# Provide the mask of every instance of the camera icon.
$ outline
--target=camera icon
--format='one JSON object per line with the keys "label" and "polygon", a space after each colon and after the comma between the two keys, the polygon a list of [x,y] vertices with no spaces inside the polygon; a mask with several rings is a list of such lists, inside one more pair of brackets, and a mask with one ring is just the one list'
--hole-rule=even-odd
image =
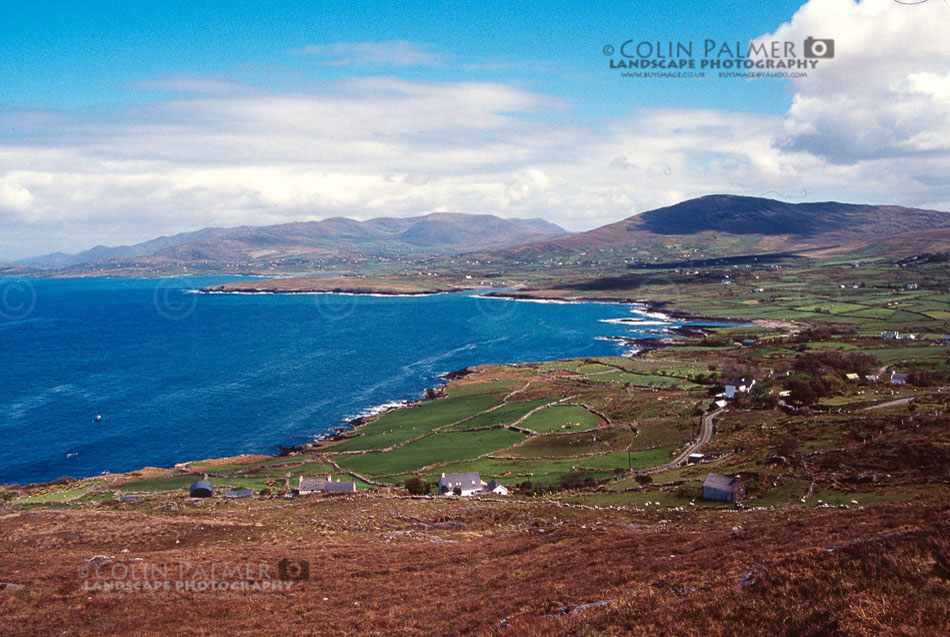
{"label": "camera icon", "polygon": [[804,57],[809,58],[833,58],[835,54],[835,44],[833,39],[817,39],[809,37],[804,40]]}
{"label": "camera icon", "polygon": [[278,562],[278,579],[282,581],[305,581],[309,579],[310,567],[308,562],[304,560],[285,558]]}

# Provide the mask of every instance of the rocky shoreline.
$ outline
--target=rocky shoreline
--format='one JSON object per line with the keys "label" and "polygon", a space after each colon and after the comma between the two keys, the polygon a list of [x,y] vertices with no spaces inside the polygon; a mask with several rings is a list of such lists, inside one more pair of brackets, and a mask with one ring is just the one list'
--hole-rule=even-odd
{"label": "rocky shoreline", "polygon": [[475,286],[454,278],[435,279],[426,277],[360,276],[342,276],[308,277],[304,276],[246,281],[236,281],[208,286],[198,290],[204,294],[316,294],[320,293],[335,294],[393,296],[420,296],[471,289]]}
{"label": "rocky shoreline", "polygon": [[350,288],[333,288],[323,289],[319,288],[292,290],[283,290],[275,288],[257,287],[249,287],[245,288],[237,287],[225,289],[223,284],[200,289],[198,292],[202,294],[245,294],[249,295],[258,294],[283,294],[287,295],[300,294],[333,294],[356,295],[391,296],[424,296],[443,293],[457,290],[442,290],[403,292],[388,291],[354,287]]}
{"label": "rocky shoreline", "polygon": [[695,314],[685,311],[671,308],[669,302],[621,296],[610,297],[576,296],[556,295],[543,297],[540,293],[544,290],[537,290],[521,289],[485,293],[487,297],[507,298],[515,300],[541,302],[545,301],[556,302],[581,302],[604,303],[634,305],[644,308],[644,313],[661,315],[663,319],[678,320],[700,321],[714,323],[732,323],[741,324],[741,321],[731,321],[727,319],[716,319]]}
{"label": "rocky shoreline", "polygon": [[319,439],[306,443],[291,446],[277,445],[280,452],[279,456],[285,456],[317,450],[330,443],[348,439],[353,437],[359,427],[374,422],[383,415],[390,412],[415,406],[429,400],[437,399],[446,396],[445,385],[452,380],[474,373],[471,367],[449,372],[441,376],[443,384],[438,386],[425,388],[423,398],[416,400],[405,400],[371,409],[371,413],[354,417],[348,420],[342,425],[331,428],[329,433],[321,435]]}

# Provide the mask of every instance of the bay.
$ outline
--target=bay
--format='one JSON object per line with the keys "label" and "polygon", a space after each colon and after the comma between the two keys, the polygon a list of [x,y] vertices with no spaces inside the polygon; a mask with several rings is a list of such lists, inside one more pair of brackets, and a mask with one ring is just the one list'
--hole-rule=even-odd
{"label": "bay", "polygon": [[[244,453],[276,453],[276,446],[305,443],[375,406],[394,401],[418,399],[447,372],[482,363],[510,363],[621,354],[625,346],[607,337],[655,335],[665,324],[629,305],[598,303],[542,303],[483,298],[477,291],[409,297],[315,294],[289,295],[195,294],[196,289],[239,277],[186,277],[174,279],[0,279],[0,482],[37,482],[68,476],[79,477]],[[642,327],[615,319],[643,319]]]}

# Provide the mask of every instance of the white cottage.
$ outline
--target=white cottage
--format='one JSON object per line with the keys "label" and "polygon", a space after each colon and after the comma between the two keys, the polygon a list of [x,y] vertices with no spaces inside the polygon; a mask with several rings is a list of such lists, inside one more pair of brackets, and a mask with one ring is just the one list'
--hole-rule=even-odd
{"label": "white cottage", "polygon": [[439,493],[445,495],[453,495],[470,496],[483,491],[487,485],[481,480],[479,472],[466,472],[468,473],[447,474],[443,473],[440,478],[439,483]]}

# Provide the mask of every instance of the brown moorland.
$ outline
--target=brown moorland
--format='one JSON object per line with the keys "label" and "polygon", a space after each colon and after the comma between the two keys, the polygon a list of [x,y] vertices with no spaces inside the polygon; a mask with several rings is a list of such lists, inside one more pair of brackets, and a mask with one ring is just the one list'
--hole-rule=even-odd
{"label": "brown moorland", "polygon": [[[944,498],[861,509],[652,512],[575,507],[540,501],[466,501],[357,495],[249,505],[186,502],[180,496],[138,511],[21,512],[0,519],[0,575],[25,582],[24,588],[0,593],[3,634],[482,634],[525,635],[626,633],[704,635],[767,634],[939,634],[950,624],[950,510]],[[172,593],[154,598],[144,593],[104,594],[84,591],[81,570],[88,559],[103,553],[110,559],[100,571],[107,574],[116,565],[189,563],[209,570],[213,563],[265,562],[274,565],[284,558],[309,561],[310,577],[283,593]]]}

